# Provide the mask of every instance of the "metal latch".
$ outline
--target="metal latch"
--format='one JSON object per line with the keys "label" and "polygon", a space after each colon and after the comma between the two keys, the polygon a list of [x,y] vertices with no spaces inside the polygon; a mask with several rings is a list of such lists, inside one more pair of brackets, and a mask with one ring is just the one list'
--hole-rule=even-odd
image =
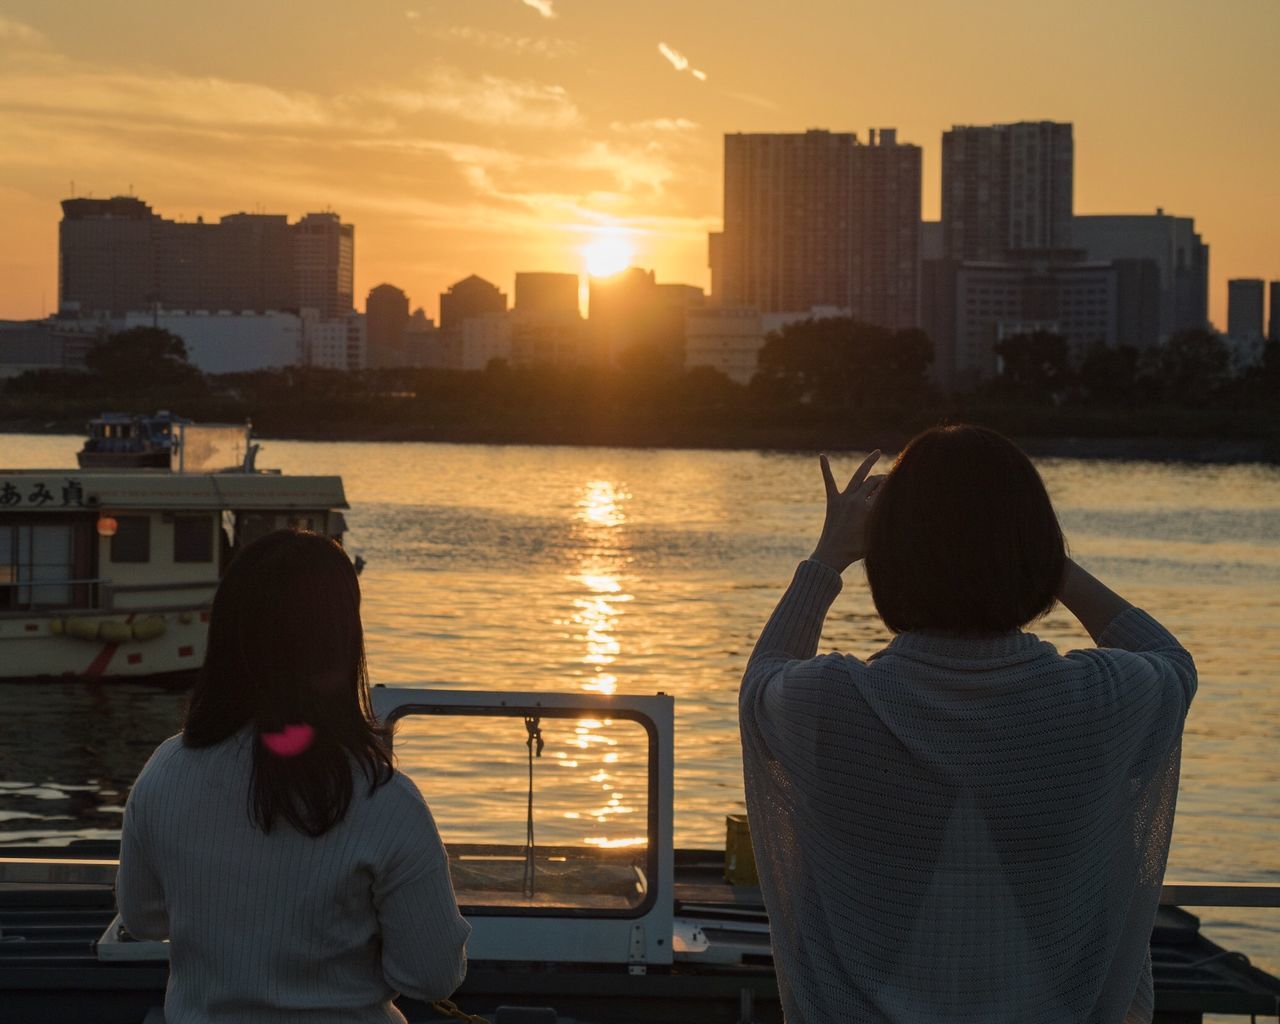
{"label": "metal latch", "polygon": [[646,952],[644,927],[642,923],[637,923],[632,926],[631,934],[629,964],[629,975],[644,975],[648,972],[645,964]]}

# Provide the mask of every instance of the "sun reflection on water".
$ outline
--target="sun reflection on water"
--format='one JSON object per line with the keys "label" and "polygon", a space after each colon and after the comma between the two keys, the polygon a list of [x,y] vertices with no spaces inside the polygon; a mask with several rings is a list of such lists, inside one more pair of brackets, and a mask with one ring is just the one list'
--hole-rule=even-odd
{"label": "sun reflection on water", "polygon": [[[624,571],[629,561],[625,526],[629,520],[623,505],[632,497],[621,485],[605,480],[588,480],[575,507],[576,533],[581,543],[578,563],[567,578],[583,590],[573,601],[573,637],[584,645],[580,659],[586,675],[580,686],[585,691],[607,695],[617,693],[619,679],[614,670],[622,651],[616,627],[632,597],[624,588]],[[616,750],[617,740],[608,735],[614,725],[613,719],[581,719],[576,721],[570,745],[578,748],[577,760],[572,763],[586,781],[600,788],[601,802],[565,814],[565,818],[588,819],[602,825],[615,824],[638,811],[622,790],[618,773],[627,767]],[[595,836],[584,839],[587,845],[610,848],[645,845],[645,835]],[[566,753],[559,763],[567,767],[570,763]]]}

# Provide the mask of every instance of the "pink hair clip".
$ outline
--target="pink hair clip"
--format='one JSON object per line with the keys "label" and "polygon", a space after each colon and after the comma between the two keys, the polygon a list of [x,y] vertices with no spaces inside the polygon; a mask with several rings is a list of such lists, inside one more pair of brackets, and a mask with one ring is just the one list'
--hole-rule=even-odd
{"label": "pink hair clip", "polygon": [[263,745],[275,755],[286,758],[297,756],[309,748],[314,741],[315,731],[311,725],[305,723],[287,724],[282,730],[275,732],[264,732],[260,734]]}

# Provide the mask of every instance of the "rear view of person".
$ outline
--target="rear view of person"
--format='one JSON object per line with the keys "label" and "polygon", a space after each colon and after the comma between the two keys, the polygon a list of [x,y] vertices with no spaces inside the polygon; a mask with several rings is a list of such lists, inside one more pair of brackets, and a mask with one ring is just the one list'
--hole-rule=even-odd
{"label": "rear view of person", "polygon": [[471,930],[458,912],[444,849],[429,810],[411,780],[393,768],[387,737],[374,721],[369,700],[356,573],[338,545],[317,535],[280,530],[250,545],[233,561],[214,598],[205,669],[192,694],[183,732],[160,745],[140,774],[125,807],[117,897],[124,924],[137,938],[171,938],[170,976],[164,1012],[168,1024],[192,1022],[403,1022],[392,1002],[398,992],[427,1002],[451,995],[466,973],[465,942]]}
{"label": "rear view of person", "polygon": [[[1198,682],[1192,658],[1169,631],[1069,560],[1051,502],[1031,461],[1006,438],[979,427],[946,427],[925,432],[908,445],[887,477],[870,476],[874,453],[842,491],[822,458],[828,517],[813,556],[802,563],[751,654],[739,696],[747,804],[788,1024],[960,1024],[1135,1024],[1152,1019],[1150,943],[1173,824],[1183,723]],[[841,589],[840,572],[864,557],[875,609],[896,638],[867,659],[845,654],[815,656],[826,612]],[[1024,629],[1057,600],[1076,616],[1098,646],[1062,654]]]}

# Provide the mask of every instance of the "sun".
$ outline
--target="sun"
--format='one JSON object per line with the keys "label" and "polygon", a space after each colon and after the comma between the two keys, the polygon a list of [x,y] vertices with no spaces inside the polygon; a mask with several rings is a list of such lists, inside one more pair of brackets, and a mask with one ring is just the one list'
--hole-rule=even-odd
{"label": "sun", "polygon": [[632,265],[635,252],[634,245],[624,236],[616,234],[598,235],[595,240],[583,247],[582,252],[588,274],[594,277],[605,277],[619,273]]}

